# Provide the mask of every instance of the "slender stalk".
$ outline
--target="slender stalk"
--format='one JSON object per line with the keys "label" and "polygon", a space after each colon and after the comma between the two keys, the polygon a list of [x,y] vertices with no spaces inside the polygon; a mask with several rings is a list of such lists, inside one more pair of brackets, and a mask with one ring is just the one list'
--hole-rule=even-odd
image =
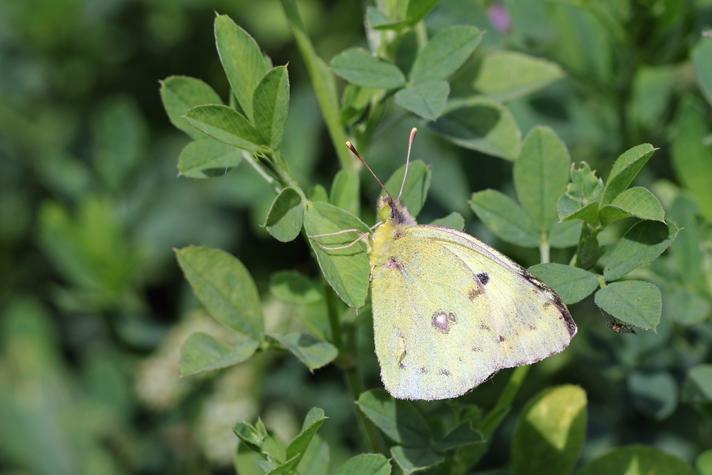
{"label": "slender stalk", "polygon": [[[354,402],[358,399],[364,388],[355,360],[356,360],[353,348],[354,334],[354,327],[350,328],[350,338],[344,338],[343,333],[344,329],[339,320],[337,302],[333,291],[324,282],[328,318],[333,342],[339,352],[339,358],[335,364],[343,371]],[[383,443],[377,428],[363,414],[360,410],[356,409],[356,415],[360,431],[370,450],[374,452],[383,452]]]}
{"label": "slender stalk", "polygon": [[339,102],[333,75],[329,68],[317,54],[307,33],[297,7],[296,0],[281,0],[282,7],[303,59],[330,136],[343,169],[352,170],[357,170],[359,165],[350,156],[344,146],[347,136],[341,124]]}
{"label": "slender stalk", "polygon": [[539,245],[540,259],[540,263],[550,263],[550,244],[547,236],[545,233],[541,236]]}
{"label": "slender stalk", "polygon": [[259,175],[277,192],[281,191],[282,187],[280,183],[261,166],[249,152],[243,151],[241,155],[243,160],[250,164],[251,167],[256,170]]}
{"label": "slender stalk", "polygon": [[525,380],[530,368],[528,365],[515,368],[507,384],[498,399],[494,407],[484,418],[482,426],[484,435],[489,438],[499,425],[504,416],[513,402]]}

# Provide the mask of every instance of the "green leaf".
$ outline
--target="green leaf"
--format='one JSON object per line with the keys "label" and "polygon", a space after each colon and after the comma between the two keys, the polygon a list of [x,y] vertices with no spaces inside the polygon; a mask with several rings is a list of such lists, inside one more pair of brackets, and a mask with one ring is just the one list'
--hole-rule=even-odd
{"label": "green leaf", "polygon": [[578,164],[572,163],[570,170],[570,183],[567,185],[565,194],[561,197],[557,203],[557,209],[560,220],[563,221],[582,220],[594,226],[598,224],[598,203],[604,187],[603,182],[590,167],[586,162],[579,162]]}
{"label": "green leaf", "polygon": [[[423,161],[416,160],[411,162],[408,170],[406,183],[405,183],[401,197],[401,203],[405,205],[408,210],[413,217],[417,217],[421,210],[426,200],[431,181],[431,170]],[[398,195],[405,172],[405,164],[394,172],[385,184],[386,189],[394,198]]]}
{"label": "green leaf", "polygon": [[677,386],[673,377],[667,372],[650,373],[634,372],[628,377],[628,389],[632,396],[634,404],[638,410],[658,420],[664,419],[668,417],[674,412],[677,405]]}
{"label": "green leaf", "polygon": [[692,403],[708,403],[712,402],[712,364],[702,364],[694,367],[689,370],[683,387],[682,398],[685,402]]}
{"label": "green leaf", "polygon": [[450,90],[449,84],[443,80],[431,80],[425,81],[409,86],[398,91],[395,96],[395,102],[402,107],[427,120],[434,121],[441,115],[445,108]]}
{"label": "green leaf", "polygon": [[355,215],[358,216],[360,212],[360,184],[359,175],[352,171],[341,169],[335,176],[331,188],[329,200],[335,206],[342,208]]}
{"label": "green leaf", "polygon": [[284,242],[288,242],[294,240],[299,234],[302,228],[304,217],[304,208],[301,197],[297,191],[291,187],[283,188],[274,200],[268,212],[264,226],[270,234],[279,241]]}
{"label": "green leaf", "polygon": [[248,119],[253,117],[253,95],[258,84],[268,70],[270,66],[255,40],[243,29],[237,25],[226,15],[217,15],[214,24],[214,35],[219,56],[231,88],[232,92]]}
{"label": "green leaf", "polygon": [[701,244],[703,240],[703,230],[698,222],[699,208],[690,198],[684,195],[680,195],[675,198],[670,209],[670,217],[680,228],[678,235],[671,246],[671,256],[680,278],[688,287],[704,292],[706,279],[702,264],[704,260],[704,255]]}
{"label": "green leaf", "polygon": [[607,180],[600,201],[601,205],[605,205],[611,203],[615,197],[628,188],[643,167],[652,156],[656,149],[651,145],[646,143],[635,146],[625,152],[618,157],[614,163]]}
{"label": "green leaf", "polygon": [[619,194],[610,204],[605,206],[600,209],[600,217],[604,225],[614,221],[631,217],[636,217],[645,220],[664,221],[665,211],[659,200],[647,189],[643,187],[632,187]]}
{"label": "green leaf", "polygon": [[330,65],[335,74],[353,84],[364,87],[382,89],[393,89],[402,86],[405,82],[405,78],[397,66],[385,60],[380,59],[371,55],[368,51],[362,48],[349,48],[336,55],[332,60]]}
{"label": "green leaf", "polygon": [[421,82],[446,79],[458,69],[471,55],[481,40],[482,34],[480,30],[473,26],[463,25],[457,25],[444,28],[437,32],[427,43],[417,55],[410,72],[410,80],[417,84]]}
{"label": "green leaf", "polygon": [[257,85],[253,95],[254,115],[254,122],[257,129],[264,139],[265,143],[269,144],[272,150],[278,150],[282,142],[288,111],[290,91],[289,79],[286,66],[278,66],[267,72]]}
{"label": "green leaf", "polygon": [[197,332],[192,334],[182,346],[181,351],[180,370],[181,376],[188,376],[203,372],[225,368],[245,361],[251,357],[259,346],[259,342],[249,339],[233,347],[217,340],[205,333]]}
{"label": "green leaf", "polygon": [[432,468],[443,463],[445,458],[433,451],[427,448],[415,448],[409,447],[393,446],[390,451],[393,458],[405,475],[409,475],[413,473],[424,471]]}
{"label": "green leaf", "polygon": [[529,271],[553,288],[561,297],[566,304],[573,304],[582,300],[591,294],[598,286],[598,279],[596,275],[583,269],[567,265],[555,263],[542,263],[530,267]]}
{"label": "green leaf", "polygon": [[301,459],[310,443],[320,428],[323,423],[327,418],[324,413],[323,409],[316,407],[312,407],[306,415],[300,432],[287,447],[286,452],[287,461],[297,456],[297,463]]}
{"label": "green leaf", "polygon": [[601,289],[595,295],[595,304],[610,315],[624,323],[646,330],[655,329],[659,323],[662,310],[662,299],[660,291],[654,284],[642,281],[622,281],[612,283]]}
{"label": "green leaf", "polygon": [[529,217],[519,205],[510,198],[497,190],[485,190],[473,194],[470,203],[473,210],[480,220],[498,237],[508,242],[524,247],[537,247],[539,243],[539,235],[534,225]]}
{"label": "green leaf", "polygon": [[269,283],[270,292],[277,298],[285,302],[297,304],[306,304],[318,302],[323,298],[321,288],[317,283],[296,271],[278,271],[271,275]]}
{"label": "green leaf", "polygon": [[408,0],[405,17],[406,22],[410,25],[414,25],[426,16],[439,1],[440,0]]}
{"label": "green leaf", "polygon": [[523,96],[542,88],[564,76],[563,70],[555,63],[513,51],[495,51],[485,54],[473,84],[476,90],[496,100],[504,101]]}
{"label": "green leaf", "polygon": [[322,185],[318,184],[311,189],[309,196],[309,200],[315,202],[329,202],[329,197],[327,191]]}
{"label": "green leaf", "polygon": [[463,231],[465,224],[464,219],[462,215],[456,212],[452,212],[446,216],[435,220],[430,223],[432,225],[444,227],[458,230]]}
{"label": "green leaf", "polygon": [[557,203],[557,211],[561,221],[568,222],[580,220],[592,225],[597,225],[599,218],[599,207],[597,202],[590,203],[582,207],[571,199],[569,196],[563,195]]}
{"label": "green leaf", "polygon": [[603,182],[601,178],[597,176],[596,171],[591,169],[587,162],[585,162],[571,163],[570,174],[570,182],[567,186],[566,191],[566,196],[570,198],[582,207],[588,204],[599,200],[604,188]]}
{"label": "green leaf", "polygon": [[611,475],[695,475],[692,469],[686,463],[679,459],[655,448],[641,445],[633,445],[625,447],[616,448],[596,459],[578,471],[576,475],[598,475],[602,474]]}
{"label": "green leaf", "polygon": [[367,25],[376,30],[398,29],[406,26],[404,21],[395,20],[391,18],[377,7],[371,6],[367,6],[366,13],[366,21]]}
{"label": "green leaf", "polygon": [[239,260],[224,251],[202,247],[190,246],[176,250],[178,261],[196,296],[214,318],[224,325],[257,340],[261,339],[264,329],[262,313],[258,292],[250,274]]}
{"label": "green leaf", "polygon": [[652,130],[662,125],[672,96],[676,89],[676,84],[679,80],[679,69],[675,66],[667,64],[651,66],[642,65],[636,72],[633,80],[632,95],[630,102],[630,116],[645,129]]}
{"label": "green leaf", "polygon": [[264,475],[264,471],[260,466],[263,460],[262,454],[256,451],[246,443],[242,443],[241,438],[239,442],[234,460],[234,466],[237,472],[241,475]]}
{"label": "green leaf", "polygon": [[699,455],[696,460],[696,468],[700,475],[712,475],[712,449],[708,449]]}
{"label": "green leaf", "polygon": [[598,242],[597,233],[590,226],[583,226],[579,243],[577,247],[576,256],[576,266],[586,269],[590,269],[596,264],[602,253],[602,251]]}
{"label": "green leaf", "polygon": [[515,475],[567,475],[571,473],[579,457],[585,441],[587,418],[587,400],[586,393],[579,386],[565,385],[544,390],[530,400],[524,408],[515,428],[512,444],[512,470]]}
{"label": "green leaf", "polygon": [[672,162],[676,175],[698,204],[702,213],[706,220],[712,221],[712,186],[710,186],[710,178],[712,174],[712,146],[705,143],[705,139],[709,132],[709,121],[703,104],[698,100],[692,97],[687,97],[682,102],[675,122],[672,143]]}
{"label": "green leaf", "polygon": [[366,88],[361,87],[351,84],[347,84],[343,89],[341,105],[341,122],[345,125],[352,125],[358,121],[363,115],[371,103],[372,98],[380,91],[378,89]]}
{"label": "green leaf", "polygon": [[411,402],[393,399],[384,389],[373,389],[360,394],[357,404],[362,413],[392,440],[397,443],[410,447],[427,447],[430,440],[430,429],[426,420]]}
{"label": "green leaf", "polygon": [[[309,241],[324,277],[337,294],[348,306],[356,308],[363,306],[368,292],[369,278],[369,265],[365,245],[362,241],[351,245],[360,235],[368,232],[368,226],[353,215],[342,209],[323,202],[308,202],[305,207],[304,226],[308,236],[314,236],[338,232],[355,228],[356,232],[319,237],[310,237]],[[332,247],[342,247],[335,251]]]}
{"label": "green leaf", "polygon": [[708,38],[701,38],[693,50],[691,57],[700,88],[710,104],[712,105],[712,39]]}
{"label": "green leaf", "polygon": [[164,107],[172,124],[195,139],[203,138],[204,134],[192,126],[184,116],[190,110],[198,106],[212,104],[222,104],[222,101],[212,88],[201,80],[190,77],[182,76],[170,76],[161,82],[160,93]]}
{"label": "green leaf", "polygon": [[664,292],[663,305],[664,313],[670,320],[682,325],[695,325],[709,318],[712,313],[712,306],[708,300],[694,292],[683,288],[679,288]]}
{"label": "green leaf", "polygon": [[521,205],[541,231],[548,231],[557,216],[556,204],[559,198],[564,194],[569,178],[570,157],[566,146],[551,129],[543,127],[535,127],[528,134],[523,143],[520,154],[514,165],[514,184]]}
{"label": "green leaf", "polygon": [[[317,433],[314,437],[303,455],[296,468],[296,472],[300,474],[321,475],[328,475],[330,462],[330,449],[329,444],[325,441]],[[243,474],[238,471],[239,475]]]}
{"label": "green leaf", "polygon": [[565,222],[555,222],[552,227],[549,233],[549,242],[552,248],[563,248],[576,246],[581,236],[583,223],[572,221]]}
{"label": "green leaf", "polygon": [[391,30],[399,30],[414,25],[426,16],[430,11],[440,0],[409,0],[408,2],[399,2],[399,10],[403,10],[402,5],[406,4],[404,15],[399,15],[397,19],[393,19],[377,8],[372,6],[367,7],[367,21],[369,26],[375,29],[380,30],[390,29]]}
{"label": "green leaf", "polygon": [[193,126],[218,141],[254,153],[258,151],[265,142],[259,133],[242,114],[226,106],[218,105],[208,105],[206,106],[199,106],[190,110],[186,115],[188,122]]}
{"label": "green leaf", "polygon": [[361,454],[351,458],[338,469],[335,475],[391,475],[391,466],[387,458],[380,454]]}
{"label": "green leaf", "polygon": [[179,156],[177,168],[180,176],[200,179],[223,175],[230,169],[239,165],[241,161],[241,152],[233,147],[208,138],[209,139],[200,139],[190,143],[184,147]]}
{"label": "green leaf", "polygon": [[649,264],[664,252],[675,238],[678,232],[677,227],[673,224],[668,225],[657,221],[642,221],[633,225],[617,243],[606,258],[606,262],[603,273],[606,280],[611,281],[619,279],[638,267]]}
{"label": "green leaf", "polygon": [[433,447],[436,451],[449,451],[458,448],[465,447],[476,444],[483,444],[486,440],[480,431],[473,429],[470,421],[466,421],[453,429],[444,437],[436,442]]}
{"label": "green leaf", "polygon": [[451,101],[446,108],[446,112],[435,121],[428,124],[430,128],[448,140],[462,147],[509,160],[514,160],[519,154],[521,135],[515,120],[510,111],[505,107],[491,100],[476,97],[464,100]]}
{"label": "green leaf", "polygon": [[[307,413],[300,432],[290,443],[284,451],[283,462],[274,467],[274,459],[280,460],[274,454],[270,454],[272,460],[268,459],[265,465],[269,469],[264,471],[271,475],[291,475],[297,472],[297,468],[307,453],[312,441],[319,442],[317,434],[318,430],[326,419],[324,412],[321,408],[314,407]],[[298,472],[301,473],[313,473],[311,472]],[[266,452],[263,448],[262,453]]]}
{"label": "green leaf", "polygon": [[129,98],[120,97],[105,101],[98,109],[92,120],[93,144],[93,163],[101,179],[110,189],[115,190],[125,184],[131,173],[135,169],[145,152],[146,142],[146,132],[145,123],[137,104]]}
{"label": "green leaf", "polygon": [[254,449],[259,451],[263,446],[269,437],[266,428],[260,419],[258,419],[257,423],[253,425],[247,422],[243,421],[238,422],[233,429],[233,431],[240,441],[240,442],[244,443]]}
{"label": "green leaf", "polygon": [[330,343],[316,339],[310,335],[298,333],[281,334],[270,334],[269,337],[276,341],[285,349],[289,351],[295,356],[312,372],[332,362],[338,355],[338,350]]}

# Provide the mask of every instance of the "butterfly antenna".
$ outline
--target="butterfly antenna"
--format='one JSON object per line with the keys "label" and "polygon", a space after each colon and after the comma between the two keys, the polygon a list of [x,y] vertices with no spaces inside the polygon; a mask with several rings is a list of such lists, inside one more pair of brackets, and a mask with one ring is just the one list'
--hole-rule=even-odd
{"label": "butterfly antenna", "polygon": [[404,176],[400,188],[397,198],[397,201],[400,201],[401,196],[404,190],[411,157],[412,146],[414,142],[415,136],[417,132],[417,128],[412,128],[409,138],[407,155]]}
{"label": "butterfly antenna", "polygon": [[387,190],[384,184],[381,180],[375,173],[369,165],[365,160],[359,153],[353,144],[349,141],[347,141],[346,146],[350,151],[366,168],[388,196],[390,196],[390,194]]}

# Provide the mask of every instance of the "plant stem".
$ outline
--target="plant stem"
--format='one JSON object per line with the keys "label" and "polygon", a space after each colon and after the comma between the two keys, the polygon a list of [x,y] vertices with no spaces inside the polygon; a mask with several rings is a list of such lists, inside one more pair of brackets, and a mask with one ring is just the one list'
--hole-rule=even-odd
{"label": "plant stem", "polygon": [[324,285],[324,289],[329,325],[330,327],[332,340],[334,344],[340,352],[343,350],[343,341],[341,333],[341,326],[339,321],[337,304],[332,291],[325,282]]}
{"label": "plant stem", "polygon": [[489,438],[499,425],[501,421],[511,405],[524,382],[529,370],[530,366],[521,366],[515,368],[507,384],[498,399],[493,409],[487,415],[483,421],[482,427],[486,437]]}
{"label": "plant stem", "polygon": [[242,159],[249,163],[256,172],[277,192],[281,191],[282,187],[278,181],[272,176],[268,173],[265,170],[255,159],[249,152],[243,150],[242,155]]}
{"label": "plant stem", "polygon": [[282,7],[299,49],[304,62],[330,136],[334,146],[342,168],[348,170],[358,170],[358,162],[352,159],[344,145],[347,139],[346,134],[341,124],[339,101],[334,78],[330,69],[317,54],[307,33],[297,7],[296,0],[281,0]]}
{"label": "plant stem", "polygon": [[[354,401],[356,401],[364,390],[363,384],[360,377],[353,348],[354,334],[354,327],[350,327],[351,337],[345,340],[342,334],[343,327],[339,320],[337,302],[333,291],[324,283],[325,296],[329,323],[333,342],[339,353],[339,358],[335,364],[343,371]],[[372,452],[383,452],[382,440],[376,428],[364,415],[360,410],[356,409],[357,421],[363,437]]]}
{"label": "plant stem", "polygon": [[539,245],[540,259],[541,263],[550,263],[550,244],[548,240],[548,237],[544,232],[541,236]]}

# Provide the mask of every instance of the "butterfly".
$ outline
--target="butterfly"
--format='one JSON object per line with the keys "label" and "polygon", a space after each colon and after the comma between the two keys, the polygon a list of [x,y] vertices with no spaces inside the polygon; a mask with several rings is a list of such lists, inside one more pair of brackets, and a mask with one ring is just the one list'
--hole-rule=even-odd
{"label": "butterfly", "polygon": [[406,180],[416,128],[410,134],[404,177],[398,195],[394,198],[353,146],[347,143],[350,150],[366,167],[385,191],[378,200],[378,222],[371,233],[359,237],[367,239],[371,277],[371,294],[375,348],[381,371],[381,379],[387,391],[397,399],[437,400],[457,397],[476,387],[501,369],[532,364],[564,350],[578,330],[566,306],[556,292],[522,267],[494,249],[468,234],[446,227],[418,224],[400,200]]}

